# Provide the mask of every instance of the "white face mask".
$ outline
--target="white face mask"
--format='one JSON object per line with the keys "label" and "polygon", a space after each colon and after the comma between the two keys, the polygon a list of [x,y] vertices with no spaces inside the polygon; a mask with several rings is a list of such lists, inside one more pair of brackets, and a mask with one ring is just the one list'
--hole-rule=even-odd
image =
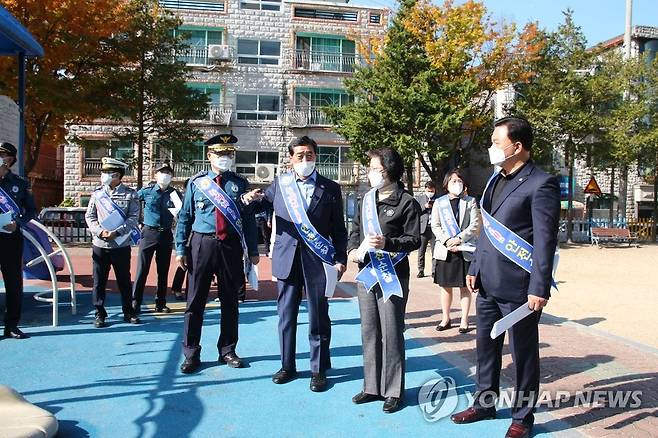
{"label": "white face mask", "polygon": [[112,174],[108,173],[101,173],[101,175],[100,180],[103,185],[105,185],[109,186],[113,178],[112,179]]}
{"label": "white face mask", "polygon": [[368,173],[368,177],[371,187],[377,189],[378,189],[384,186],[385,181],[382,172],[376,171],[371,171]]}
{"label": "white face mask", "polygon": [[170,183],[172,179],[172,175],[171,175],[167,173],[162,173],[158,172],[156,175],[156,179],[158,184],[162,186],[168,186]]}
{"label": "white face mask", "polygon": [[505,155],[505,150],[515,145],[511,144],[504,148],[501,149],[493,145],[488,149],[489,156],[491,164],[496,165],[501,165],[510,158],[514,156],[514,155],[507,157]]}
{"label": "white face mask", "polygon": [[2,164],[1,162],[0,166],[3,165],[8,168],[10,168],[11,165],[10,164],[13,160],[13,158],[8,156],[2,159]]}
{"label": "white face mask", "polygon": [[454,196],[459,196],[463,191],[463,183],[460,181],[450,181],[448,185],[448,192]]}
{"label": "white face mask", "polygon": [[220,170],[221,171],[226,171],[230,169],[233,163],[233,162],[232,158],[226,155],[224,155],[217,157],[213,158],[212,162],[213,166]]}
{"label": "white face mask", "polygon": [[315,161],[308,161],[304,160],[304,161],[297,163],[293,164],[294,171],[300,176],[305,178],[311,175],[315,168]]}
{"label": "white face mask", "polygon": [[433,198],[435,194],[435,192],[426,191],[425,194],[429,200],[430,199]]}

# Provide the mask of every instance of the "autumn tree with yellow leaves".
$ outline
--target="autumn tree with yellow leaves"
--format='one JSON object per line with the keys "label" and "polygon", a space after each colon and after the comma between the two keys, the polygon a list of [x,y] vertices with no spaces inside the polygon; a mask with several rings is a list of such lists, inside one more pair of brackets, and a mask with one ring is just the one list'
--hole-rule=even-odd
{"label": "autumn tree with yellow leaves", "polygon": [[506,85],[527,81],[531,76],[530,67],[541,47],[536,26],[530,23],[519,32],[514,24],[494,22],[481,2],[470,0],[458,5],[450,0],[435,6],[427,0],[402,0],[380,52],[371,63],[358,70],[352,78],[345,81],[347,90],[357,98],[352,104],[328,111],[337,131],[352,143],[352,156],[363,161],[368,150],[384,146],[394,147],[404,156],[408,169],[417,158],[425,170],[435,180],[441,180],[447,166],[467,164],[471,149],[487,145],[493,116],[492,105],[496,90]]}
{"label": "autumn tree with yellow leaves", "polygon": [[[115,56],[99,49],[104,41],[111,37],[116,30],[124,27],[129,17],[125,12],[125,2],[120,0],[3,0],[3,6],[21,22],[44,48],[45,54],[44,58],[30,58],[26,60],[25,159],[25,173],[29,173],[36,163],[42,144],[48,142],[57,144],[64,140],[65,122],[91,120],[104,114],[106,110],[90,97],[95,86],[95,76],[101,66],[110,61],[107,56]],[[17,86],[18,66],[15,58],[3,57],[0,61],[0,93],[6,94],[13,99],[17,98]]]}

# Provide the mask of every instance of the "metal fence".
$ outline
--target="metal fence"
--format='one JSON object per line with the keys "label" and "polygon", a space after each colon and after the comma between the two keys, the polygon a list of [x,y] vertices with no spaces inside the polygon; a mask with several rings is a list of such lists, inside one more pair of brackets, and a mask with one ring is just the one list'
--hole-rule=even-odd
{"label": "metal fence", "polygon": [[[611,223],[608,219],[576,220],[572,220],[572,241],[575,242],[587,243],[591,242],[591,228],[628,228],[632,235],[636,237],[638,241],[651,241],[651,229],[655,226],[653,219],[647,218],[633,219],[629,221],[625,219],[615,220]],[[561,219],[559,229],[558,238],[560,242],[567,242],[567,221]]]}

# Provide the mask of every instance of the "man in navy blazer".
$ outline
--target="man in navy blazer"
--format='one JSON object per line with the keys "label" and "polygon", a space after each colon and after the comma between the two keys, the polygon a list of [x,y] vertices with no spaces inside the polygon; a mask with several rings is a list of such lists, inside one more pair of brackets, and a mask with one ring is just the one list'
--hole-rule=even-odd
{"label": "man in navy blazer", "polygon": [[476,301],[477,317],[477,390],[472,407],[451,417],[455,423],[467,423],[495,417],[495,400],[499,392],[501,361],[504,335],[491,340],[490,333],[494,322],[525,304],[536,311],[510,328],[510,345],[516,371],[516,394],[512,411],[512,423],[505,437],[517,438],[529,436],[534,422],[534,406],[538,398],[540,370],[539,365],[538,324],[542,308],[546,305],[550,295],[554,254],[556,249],[560,206],[560,194],[558,178],[541,170],[529,159],[534,135],[527,120],[515,117],[507,117],[496,121],[489,153],[492,164],[502,167],[501,172],[490,181],[481,201],[481,207],[494,218],[533,246],[530,273],[516,264],[494,247],[483,230],[466,281],[470,291],[478,294]]}
{"label": "man in navy blazer", "polygon": [[[279,186],[279,176],[264,192],[253,191],[245,197],[247,202],[263,199],[260,209],[273,204],[276,234],[272,254],[272,275],[277,278],[278,296],[279,333],[282,367],[273,377],[274,383],[283,384],[293,379],[297,373],[295,360],[297,319],[303,288],[308,301],[310,354],[312,375],[310,389],[317,392],[326,389],[326,370],[331,367],[329,351],[331,332],[331,323],[328,312],[328,300],[325,296],[325,278],[322,260],[310,250],[300,235],[290,217]],[[288,146],[290,159],[308,218],[319,234],[331,241],[335,249],[334,263],[339,276],[346,270],[347,233],[343,214],[343,204],[340,186],[335,182],[319,174],[315,168],[317,145],[313,139],[303,136]]]}

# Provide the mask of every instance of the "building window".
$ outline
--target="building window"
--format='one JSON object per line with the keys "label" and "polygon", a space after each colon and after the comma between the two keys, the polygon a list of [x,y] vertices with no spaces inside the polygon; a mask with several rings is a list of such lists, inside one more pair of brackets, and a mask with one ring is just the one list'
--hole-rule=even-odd
{"label": "building window", "polygon": [[243,64],[279,65],[280,49],[280,42],[276,41],[255,40],[243,39],[238,39],[238,63]]}
{"label": "building window", "polygon": [[335,181],[348,181],[352,176],[354,164],[352,160],[348,158],[349,147],[329,146],[318,145],[317,169],[319,173]]}
{"label": "building window", "polygon": [[294,17],[299,18],[306,18],[322,20],[335,21],[357,22],[358,18],[358,11],[339,11],[310,8],[306,8],[294,7]]}
{"label": "building window", "polygon": [[294,64],[295,68],[316,71],[353,72],[356,61],[356,46],[354,41],[345,39],[338,37],[329,37],[308,36],[303,34],[296,37],[296,48]]}
{"label": "building window", "polygon": [[279,152],[267,151],[238,150],[235,157],[236,169],[236,173],[246,177],[252,177],[256,175],[256,169],[258,165],[265,164],[276,166],[279,164]]}
{"label": "building window", "polygon": [[353,96],[349,95],[343,90],[333,90],[329,89],[325,90],[302,89],[295,92],[295,111],[305,114],[308,124],[313,125],[329,125],[326,115],[322,108],[330,106],[344,106],[354,101]]}
{"label": "building window", "polygon": [[[127,140],[84,140],[82,144],[84,151],[83,172],[83,176],[97,176],[101,174],[101,159],[108,156],[122,161],[129,165],[131,164],[134,157],[134,150],[132,142]],[[125,174],[127,176],[132,176],[132,167],[128,167]]]}
{"label": "building window", "polygon": [[242,0],[240,3],[240,8],[243,9],[265,10],[272,11],[280,11],[281,0]]}
{"label": "building window", "polygon": [[370,12],[369,15],[369,23],[372,24],[380,24],[381,22],[381,13]]}
{"label": "building window", "polygon": [[277,120],[280,110],[280,97],[277,95],[237,95],[237,99],[236,112],[238,120]]}
{"label": "building window", "polygon": [[208,45],[219,45],[223,44],[223,29],[212,29],[190,28],[181,27],[173,32],[175,36],[181,35],[184,41],[189,47],[177,55],[177,59],[188,64],[197,65],[205,65],[209,63],[208,58]]}
{"label": "building window", "polygon": [[226,11],[225,0],[205,0],[201,1],[191,0],[159,0],[159,4],[166,8],[173,9],[207,10],[222,12]]}

